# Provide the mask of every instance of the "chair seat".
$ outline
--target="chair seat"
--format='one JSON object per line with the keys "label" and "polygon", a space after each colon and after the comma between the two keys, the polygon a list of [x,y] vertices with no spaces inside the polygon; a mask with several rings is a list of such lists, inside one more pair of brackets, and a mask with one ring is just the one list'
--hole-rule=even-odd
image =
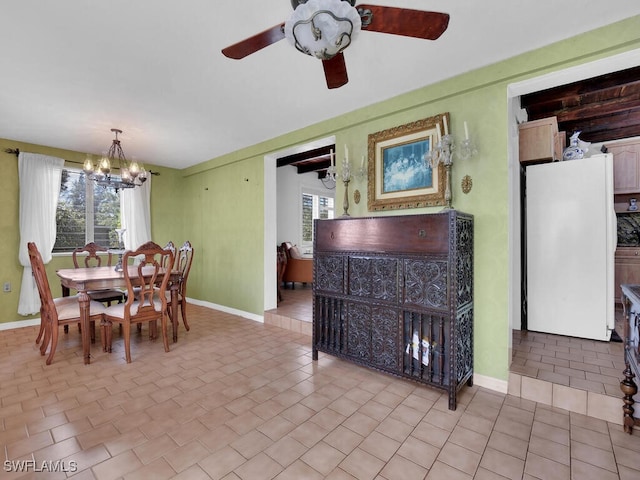
{"label": "chair seat", "polygon": [[[58,316],[59,321],[61,321],[78,318],[80,314],[79,306],[77,299],[72,302],[64,301],[66,302],[57,302],[55,298],[54,302]],[[90,311],[90,316],[100,315],[105,313],[106,307],[102,303],[95,301],[91,301],[89,305]],[[67,298],[73,298],[71,297],[61,297],[62,299]]]}
{"label": "chair seat", "polygon": [[102,302],[123,301],[125,296],[122,290],[112,289],[110,290],[101,290],[89,291],[88,294],[92,300]]}
{"label": "chair seat", "polygon": [[76,294],[77,295],[62,297],[58,297],[53,299],[53,300],[56,305],[69,304],[78,304],[78,295]]}
{"label": "chair seat", "polygon": [[[108,307],[104,307],[104,314],[109,317],[124,318],[125,314],[125,303],[120,304],[116,304]],[[132,316],[138,313],[140,306],[140,302],[136,300],[131,304],[131,308],[130,312]],[[162,312],[162,302],[157,298],[154,302],[154,309],[158,312]]]}

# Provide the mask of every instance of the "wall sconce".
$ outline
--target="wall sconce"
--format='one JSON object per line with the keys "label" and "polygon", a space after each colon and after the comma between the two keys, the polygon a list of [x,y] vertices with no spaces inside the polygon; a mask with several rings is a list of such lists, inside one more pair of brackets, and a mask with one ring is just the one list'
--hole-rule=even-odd
{"label": "wall sconce", "polygon": [[453,159],[456,155],[462,160],[470,159],[478,153],[477,149],[473,141],[470,137],[467,122],[464,121],[465,138],[460,143],[459,147],[457,146],[453,135],[449,133],[448,126],[447,117],[443,116],[444,135],[442,135],[440,124],[436,125],[438,141],[433,147],[430,152],[425,155],[425,161],[430,168],[435,169],[441,162],[445,167],[446,176],[445,187],[445,192],[444,196],[447,209],[452,209],[451,170]]}
{"label": "wall sconce", "polygon": [[460,157],[462,160],[466,160],[475,156],[478,152],[476,147],[472,139],[470,138],[467,123],[468,122],[464,121],[464,126],[465,138],[461,141],[460,152]]}
{"label": "wall sconce", "polygon": [[348,186],[351,179],[351,171],[349,163],[348,152],[348,148],[346,143],[344,147],[345,153],[342,168],[342,180],[345,188],[343,204],[343,217],[348,217],[350,216],[348,212],[349,205],[348,190]]}
{"label": "wall sconce", "polygon": [[366,179],[367,177],[367,172],[365,164],[365,157],[366,156],[362,155],[360,165],[356,170],[354,174],[354,177],[359,180]]}
{"label": "wall sconce", "polygon": [[[349,205],[348,190],[348,185],[352,178],[351,167],[350,168],[348,148],[346,143],[344,147],[345,152],[342,164],[342,170],[340,175],[345,188],[343,204],[343,217],[347,217],[350,216],[348,212]],[[335,165],[335,159],[333,150],[330,150],[330,155],[331,163],[326,173],[326,177],[334,182],[336,182],[338,175],[337,167]],[[364,155],[363,157],[362,163],[364,163]]]}

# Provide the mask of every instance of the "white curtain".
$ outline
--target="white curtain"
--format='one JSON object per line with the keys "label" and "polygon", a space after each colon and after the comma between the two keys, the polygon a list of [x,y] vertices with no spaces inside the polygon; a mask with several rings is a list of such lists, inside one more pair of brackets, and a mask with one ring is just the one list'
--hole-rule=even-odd
{"label": "white curtain", "polygon": [[52,257],[51,253],[56,239],[56,211],[60,190],[62,169],[64,165],[64,159],[37,154],[20,152],[18,160],[20,197],[19,216],[20,237],[19,252],[19,261],[24,268],[18,308],[18,314],[23,315],[29,315],[39,313],[40,309],[40,300],[30,264],[27,246],[27,242],[35,242],[45,264],[49,263]]}
{"label": "white curtain", "polygon": [[150,203],[151,181],[151,174],[149,174],[147,180],[142,186],[129,189],[123,189],[121,195],[121,208],[122,228],[126,229],[123,236],[125,248],[133,251],[143,244],[151,240],[151,220]]}

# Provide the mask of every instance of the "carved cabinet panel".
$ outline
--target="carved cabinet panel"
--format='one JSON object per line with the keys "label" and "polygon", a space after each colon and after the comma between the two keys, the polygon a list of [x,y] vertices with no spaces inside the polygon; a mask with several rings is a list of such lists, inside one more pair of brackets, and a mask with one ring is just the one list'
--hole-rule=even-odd
{"label": "carved cabinet panel", "polygon": [[314,280],[313,357],[317,360],[319,350],[354,362],[448,391],[450,409],[456,409],[456,392],[466,383],[471,385],[473,373],[473,216],[452,210],[440,214],[324,220],[315,221],[314,262]]}

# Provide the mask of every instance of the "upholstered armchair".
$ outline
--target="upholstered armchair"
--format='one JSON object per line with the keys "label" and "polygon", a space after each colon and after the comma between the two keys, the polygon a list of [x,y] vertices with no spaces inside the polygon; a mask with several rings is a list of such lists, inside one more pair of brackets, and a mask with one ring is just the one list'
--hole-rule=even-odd
{"label": "upholstered armchair", "polygon": [[313,259],[309,258],[302,258],[297,247],[288,242],[283,242],[281,245],[281,250],[286,254],[286,264],[282,278],[283,285],[290,283],[293,289],[295,286],[295,282],[304,283],[304,284],[313,282]]}

